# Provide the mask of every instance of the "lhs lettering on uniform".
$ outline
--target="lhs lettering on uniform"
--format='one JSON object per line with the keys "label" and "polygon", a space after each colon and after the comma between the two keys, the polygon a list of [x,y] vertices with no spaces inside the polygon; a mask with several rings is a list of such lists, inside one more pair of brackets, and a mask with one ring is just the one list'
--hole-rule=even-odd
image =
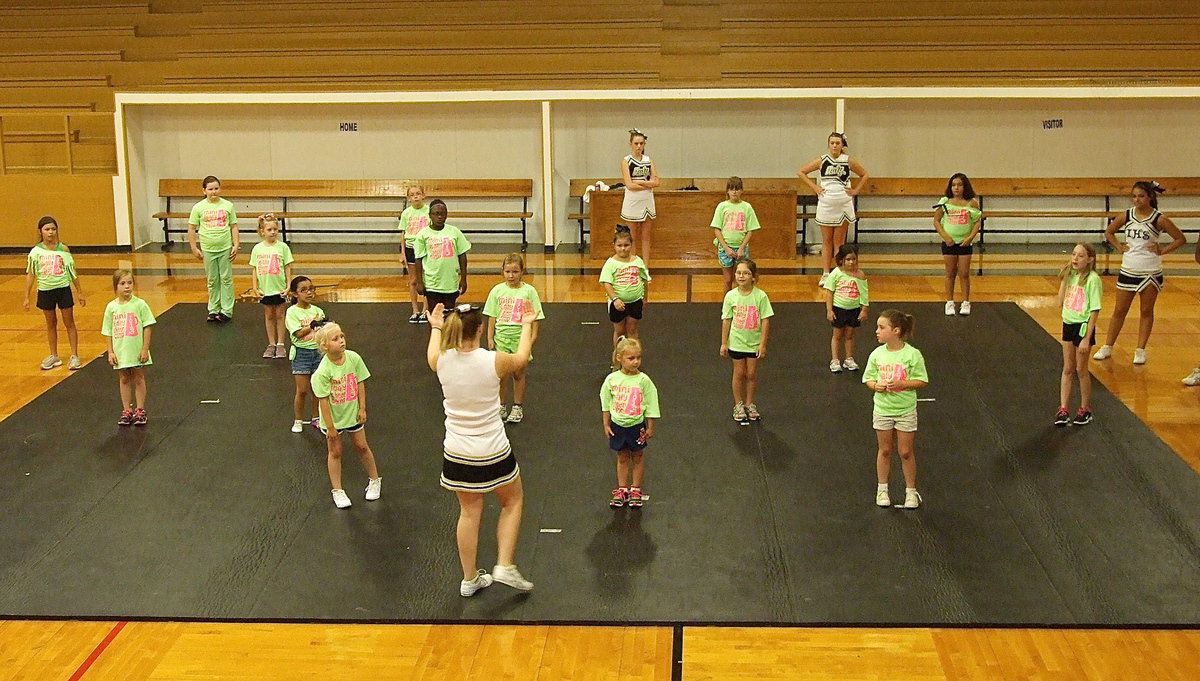
{"label": "lhs lettering on uniform", "polygon": [[226,227],[228,218],[226,211],[222,210],[205,210],[202,214],[202,218],[206,227],[211,228]]}
{"label": "lhs lettering on uniform", "polygon": [[727,231],[745,231],[746,215],[742,212],[730,212],[725,214],[724,219],[724,229]]}
{"label": "lhs lettering on uniform", "polygon": [[734,308],[734,317],[733,322],[734,328],[742,330],[754,330],[759,328],[759,311],[756,305],[736,305]]}
{"label": "lhs lettering on uniform", "polygon": [[63,258],[57,254],[41,254],[38,259],[39,272],[43,276],[55,276],[64,274],[64,265]]}
{"label": "lhs lettering on uniform", "polygon": [[257,260],[257,274],[263,274],[277,275],[282,273],[281,259],[279,254],[270,253],[272,254],[259,254]]}
{"label": "lhs lettering on uniform", "polygon": [[129,337],[135,337],[139,335],[139,328],[138,319],[135,313],[129,312],[114,312],[112,319],[112,334],[114,338]]}
{"label": "lhs lettering on uniform", "polygon": [[355,373],[351,372],[341,378],[336,378],[331,380],[330,398],[332,404],[342,404],[354,401],[358,399],[358,384]]}
{"label": "lhs lettering on uniform", "polygon": [[643,392],[639,387],[633,386],[613,386],[612,390],[613,398],[613,410],[618,413],[630,416],[636,416],[642,413],[643,399]]}

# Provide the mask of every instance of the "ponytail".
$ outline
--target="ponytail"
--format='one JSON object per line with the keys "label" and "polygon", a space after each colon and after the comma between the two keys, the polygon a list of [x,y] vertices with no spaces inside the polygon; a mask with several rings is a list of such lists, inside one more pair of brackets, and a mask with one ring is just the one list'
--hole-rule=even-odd
{"label": "ponytail", "polygon": [[482,312],[477,307],[470,307],[466,312],[460,312],[458,308],[452,308],[446,311],[443,324],[440,349],[443,353],[451,349],[458,349],[462,344],[464,338],[473,338],[482,326],[483,322]]}
{"label": "ponytail", "polygon": [[622,337],[616,345],[613,352],[612,360],[613,366],[620,370],[620,357],[632,350],[642,351],[642,346],[637,338]]}
{"label": "ponytail", "polygon": [[892,326],[899,329],[901,340],[908,341],[910,338],[915,328],[915,320],[914,316],[896,309],[883,310],[879,317],[887,319]]}

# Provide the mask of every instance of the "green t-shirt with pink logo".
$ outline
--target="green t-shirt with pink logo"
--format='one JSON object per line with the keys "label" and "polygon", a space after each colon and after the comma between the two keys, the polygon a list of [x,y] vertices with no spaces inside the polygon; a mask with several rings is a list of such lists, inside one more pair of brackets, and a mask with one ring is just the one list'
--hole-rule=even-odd
{"label": "green t-shirt with pink logo", "polygon": [[410,205],[403,210],[399,219],[398,228],[404,232],[405,245],[413,249],[415,237],[430,225],[429,213],[430,207],[427,203],[420,208]]}
{"label": "green t-shirt with pink logo", "polygon": [[198,202],[192,207],[188,224],[196,226],[200,250],[210,252],[218,252],[232,249],[231,229],[237,225],[238,220],[232,202],[219,197],[215,203],[206,198]]}
{"label": "green t-shirt with pink logo", "polygon": [[[716,209],[710,227],[720,230],[727,245],[736,249],[742,244],[749,232],[760,229],[760,225],[754,209],[748,202],[740,201],[736,203],[727,200],[721,202]],[[720,242],[714,237],[713,244],[719,246]]]}
{"label": "green t-shirt with pink logo", "polygon": [[824,288],[832,292],[833,296],[832,302],[834,306],[846,310],[856,310],[865,306],[869,306],[869,293],[867,279],[855,277],[842,271],[838,268],[834,268],[825,279]]}
{"label": "green t-shirt with pink logo", "polygon": [[446,223],[441,230],[436,230],[431,227],[423,230],[414,237],[413,246],[415,256],[422,261],[422,269],[425,289],[437,293],[453,293],[458,291],[460,274],[458,256],[469,251],[472,245],[458,228]]}
{"label": "green t-shirt with pink logo", "polygon": [[951,237],[955,244],[961,244],[982,217],[982,210],[971,205],[961,206],[950,204],[948,198],[942,197],[934,207],[943,209],[941,224],[944,231]]}
{"label": "green t-shirt with pink logo", "polygon": [[762,321],[773,316],[773,309],[766,293],[756,287],[748,294],[743,295],[739,288],[735,287],[728,292],[723,301],[722,318],[731,320],[729,335],[727,346],[729,350],[752,353],[757,352],[762,340]]}
{"label": "green t-shirt with pink logo", "polygon": [[61,242],[54,251],[47,249],[39,242],[31,250],[27,259],[27,271],[34,274],[39,292],[69,287],[76,276],[76,268],[72,255]]}
{"label": "green t-shirt with pink logo", "polygon": [[[906,342],[903,347],[895,351],[889,350],[886,344],[876,348],[869,357],[863,373],[862,381],[893,381],[910,380],[929,381],[924,359],[920,351]],[[895,417],[907,415],[917,409],[917,392],[914,388],[896,391],[874,392],[874,411],[881,416]]]}
{"label": "green t-shirt with pink logo", "polygon": [[599,282],[611,284],[618,298],[625,303],[635,302],[645,297],[645,284],[652,280],[644,261],[638,256],[633,256],[631,260],[627,262],[618,260],[614,257],[608,258],[602,267]]}
{"label": "green t-shirt with pink logo", "polygon": [[[312,374],[311,381],[313,393],[318,399],[329,398],[331,412],[333,419],[333,427],[340,430],[354,426],[358,423],[359,396],[360,384],[371,376],[359,354],[350,350],[345,350],[341,365],[333,362],[328,355],[324,356],[316,371]],[[330,426],[322,413],[320,417],[320,426],[328,431]]]}
{"label": "green t-shirt with pink logo", "polygon": [[540,299],[535,287],[522,281],[517,288],[510,287],[505,281],[493,287],[486,300],[483,310],[483,314],[496,319],[495,339],[497,347],[515,347],[519,342],[522,324],[521,320],[527,309],[537,310],[537,319],[541,320],[545,318]]}
{"label": "green t-shirt with pink logo", "polygon": [[1064,323],[1077,324],[1088,322],[1093,311],[1101,310],[1102,290],[1102,281],[1098,273],[1091,270],[1081,286],[1079,273],[1075,271],[1069,272],[1066,276],[1066,284],[1062,306],[1062,318]]}
{"label": "green t-shirt with pink logo", "polygon": [[118,297],[106,305],[102,320],[102,335],[111,337],[113,350],[117,360],[116,369],[125,369],[149,365],[153,363],[149,356],[145,362],[139,361],[144,341],[144,333],[145,327],[155,324],[156,320],[148,304],[144,300],[132,295],[129,301],[122,303]]}
{"label": "green t-shirt with pink logo", "polygon": [[657,389],[652,380],[644,373],[629,375],[619,370],[610,374],[604,379],[600,391],[602,411],[609,412],[611,421],[624,427],[633,427],[647,418],[660,418],[660,413]]}
{"label": "green t-shirt with pink logo", "polygon": [[310,334],[306,339],[298,339],[295,334],[300,328],[309,328],[312,321],[325,318],[325,314],[321,308],[311,304],[308,308],[302,308],[298,305],[293,305],[285,312],[285,327],[291,338],[293,348],[290,359],[294,359],[294,348],[317,349],[317,343]]}
{"label": "green t-shirt with pink logo", "polygon": [[277,239],[274,245],[270,245],[265,242],[259,242],[253,247],[250,257],[250,263],[256,274],[258,283],[258,287],[264,296],[279,295],[288,290],[288,283],[286,277],[286,267],[294,261],[291,250],[287,243]]}

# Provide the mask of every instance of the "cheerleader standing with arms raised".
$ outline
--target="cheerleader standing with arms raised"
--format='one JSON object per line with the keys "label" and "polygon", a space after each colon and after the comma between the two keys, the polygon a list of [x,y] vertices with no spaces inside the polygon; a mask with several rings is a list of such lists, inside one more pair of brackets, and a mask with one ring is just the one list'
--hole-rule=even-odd
{"label": "cheerleader standing with arms raised", "polygon": [[631,153],[622,159],[622,171],[625,193],[621,211],[621,219],[627,223],[637,235],[640,242],[640,256],[648,261],[650,246],[650,231],[656,212],[653,189],[659,186],[660,182],[656,167],[650,157],[644,153],[648,137],[643,133],[636,128],[629,130]]}
{"label": "cheerleader standing with arms raised", "polygon": [[[842,133],[833,131],[828,138],[828,152],[799,169],[798,175],[802,181],[812,189],[818,199],[816,221],[822,230],[822,275],[817,285],[823,286],[825,279],[834,266],[834,255],[845,241],[849,223],[855,220],[854,198],[869,177],[866,169],[844,152],[848,147],[847,137]],[[851,172],[859,176],[859,182],[857,188],[851,185]],[[815,183],[808,175],[814,171],[818,171],[818,179]]]}
{"label": "cheerleader standing with arms raised", "polygon": [[[1094,359],[1103,360],[1110,357],[1135,295],[1140,296],[1140,316],[1138,344],[1134,352],[1133,363],[1140,365],[1146,362],[1146,346],[1154,323],[1154,306],[1164,282],[1162,267],[1162,256],[1186,244],[1185,236],[1171,220],[1158,211],[1157,194],[1164,191],[1155,181],[1137,181],[1132,190],[1133,206],[1110,223],[1105,232],[1105,239],[1123,255],[1116,287],[1116,302],[1105,343],[1095,352]],[[1158,244],[1162,231],[1173,237],[1173,242],[1165,246]],[[1124,246],[1118,242],[1115,235],[1118,230],[1123,230],[1126,238]]]}

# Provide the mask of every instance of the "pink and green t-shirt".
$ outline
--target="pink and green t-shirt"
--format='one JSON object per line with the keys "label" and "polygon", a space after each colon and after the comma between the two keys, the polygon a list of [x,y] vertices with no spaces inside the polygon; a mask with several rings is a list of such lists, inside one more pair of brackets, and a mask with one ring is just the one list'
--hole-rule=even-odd
{"label": "pink and green t-shirt", "polygon": [[1079,273],[1074,271],[1067,274],[1066,283],[1062,307],[1062,318],[1064,323],[1077,324],[1088,322],[1093,311],[1101,310],[1102,290],[1102,282],[1098,273],[1092,270],[1081,285]]}
{"label": "pink and green t-shirt", "polygon": [[76,277],[76,268],[72,255],[61,242],[54,251],[47,249],[39,242],[30,251],[27,261],[27,272],[32,272],[35,276],[38,291],[45,291],[68,287]]}
{"label": "pink and green t-shirt", "polygon": [[429,213],[430,207],[427,203],[420,208],[410,205],[403,210],[399,219],[398,228],[404,232],[405,245],[413,249],[415,237],[430,225]]}
{"label": "pink and green t-shirt", "polygon": [[285,312],[285,327],[289,334],[293,346],[290,359],[295,359],[295,348],[317,349],[317,343],[310,334],[306,339],[300,339],[296,337],[295,333],[302,328],[309,328],[312,321],[321,319],[325,319],[325,314],[321,308],[311,304],[308,308],[303,308],[298,305],[293,305]]}
{"label": "pink and green t-shirt", "polygon": [[496,319],[495,339],[496,347],[505,352],[514,352],[520,339],[522,319],[527,309],[537,310],[537,320],[545,319],[540,298],[535,288],[530,284],[523,282],[516,288],[509,286],[505,281],[493,287],[486,300],[483,310],[483,314]]}
{"label": "pink and green t-shirt", "polygon": [[773,309],[767,294],[755,286],[749,294],[743,295],[739,288],[735,287],[728,292],[723,301],[722,318],[731,320],[727,349],[739,352],[757,352],[762,340],[762,321],[773,316]]}
{"label": "pink and green t-shirt", "polygon": [[[329,398],[331,412],[333,419],[333,427],[340,430],[357,425],[358,421],[359,397],[360,384],[371,376],[359,354],[350,350],[345,350],[341,365],[332,361],[329,356],[325,355],[311,378],[313,394],[319,399]],[[330,426],[322,413],[320,419],[320,426],[328,431]]]}
{"label": "pink and green t-shirt", "polygon": [[[749,232],[760,229],[760,225],[754,209],[748,202],[740,201],[736,203],[727,200],[721,202],[716,209],[710,227],[720,230],[727,245],[735,249],[741,246]],[[714,237],[713,244],[719,246],[720,241]]]}
{"label": "pink and green t-shirt", "polygon": [[[920,351],[908,343],[896,351],[889,350],[886,344],[876,348],[870,355],[862,377],[863,384],[869,381],[888,381],[917,380],[927,382],[929,379],[923,356]],[[874,412],[882,416],[893,417],[903,416],[917,410],[917,392],[914,388],[895,391],[874,392]]]}
{"label": "pink and green t-shirt", "polygon": [[631,260],[626,262],[618,260],[614,257],[608,258],[602,267],[599,282],[611,284],[618,298],[625,303],[635,302],[645,297],[645,284],[652,280],[644,261],[638,256],[633,256]]}
{"label": "pink and green t-shirt", "polygon": [[113,350],[117,360],[116,369],[128,369],[152,364],[152,358],[148,357],[146,362],[141,362],[140,357],[143,346],[145,327],[155,324],[156,320],[148,304],[144,300],[132,295],[129,301],[122,303],[118,297],[106,305],[102,320],[102,335],[111,337]]}
{"label": "pink and green t-shirt", "polygon": [[259,290],[266,296],[279,295],[288,290],[288,284],[286,276],[286,267],[294,261],[289,245],[281,240],[277,240],[274,245],[269,245],[265,241],[257,243],[251,251],[250,262],[256,273]]}
{"label": "pink and green t-shirt", "polygon": [[215,203],[206,198],[198,202],[192,207],[189,219],[189,224],[197,227],[199,246],[202,251],[218,252],[232,249],[231,229],[237,225],[238,220],[232,202],[219,197]]}
{"label": "pink and green t-shirt", "polygon": [[658,395],[657,390],[652,380],[645,374],[640,372],[632,375],[626,374],[622,371],[617,371],[610,374],[604,379],[600,391],[602,411],[609,412],[612,422],[624,427],[633,427],[647,418],[660,418]]}
{"label": "pink and green t-shirt", "polygon": [[834,268],[825,279],[824,288],[832,292],[832,302],[834,306],[846,310],[856,310],[865,306],[869,306],[869,293],[867,280],[863,278],[858,278],[844,272],[838,268]]}
{"label": "pink and green t-shirt", "polygon": [[422,259],[423,278],[426,290],[438,293],[452,293],[458,291],[460,274],[458,256],[469,251],[472,245],[458,228],[446,223],[441,230],[426,228],[414,237],[413,247],[416,258]]}

